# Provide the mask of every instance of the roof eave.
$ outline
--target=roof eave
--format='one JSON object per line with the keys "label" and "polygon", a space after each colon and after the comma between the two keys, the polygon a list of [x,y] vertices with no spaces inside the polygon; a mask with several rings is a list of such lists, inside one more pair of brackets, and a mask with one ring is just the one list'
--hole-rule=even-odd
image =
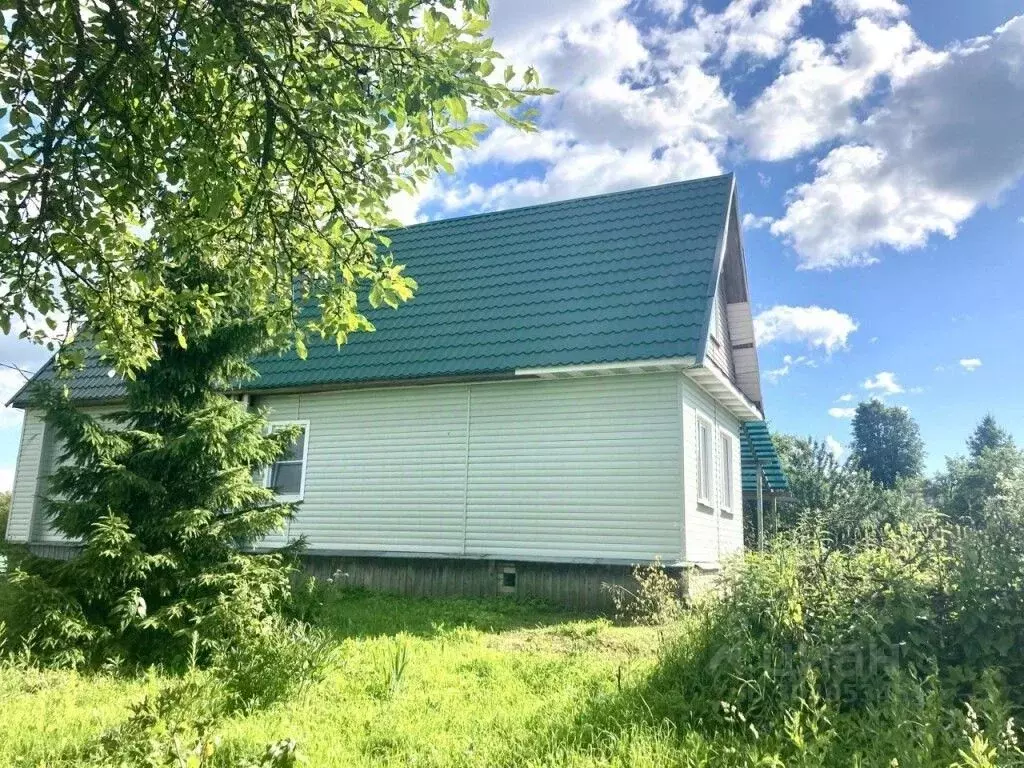
{"label": "roof eave", "polygon": [[733,382],[713,365],[700,365],[686,370],[686,375],[699,386],[724,405],[731,414],[740,421],[763,420],[764,415],[760,407],[744,395]]}

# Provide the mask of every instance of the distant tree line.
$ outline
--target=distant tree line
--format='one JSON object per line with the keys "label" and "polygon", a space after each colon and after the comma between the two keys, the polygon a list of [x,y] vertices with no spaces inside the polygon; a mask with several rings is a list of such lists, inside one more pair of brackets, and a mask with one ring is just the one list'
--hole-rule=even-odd
{"label": "distant tree line", "polygon": [[[852,441],[848,457],[842,459],[824,442],[779,433],[774,441],[790,483],[790,494],[768,510],[764,519],[768,537],[808,525],[817,527],[835,543],[842,544],[899,523],[917,523],[929,517],[942,518],[955,525],[979,529],[986,527],[990,499],[1003,492],[1009,482],[1024,476],[1024,454],[991,414],[985,416],[966,439],[967,454],[947,458],[945,468],[930,478],[924,475],[924,446],[918,425],[907,409],[873,400],[859,404],[852,425]],[[747,515],[748,543],[754,539],[753,515]]]}

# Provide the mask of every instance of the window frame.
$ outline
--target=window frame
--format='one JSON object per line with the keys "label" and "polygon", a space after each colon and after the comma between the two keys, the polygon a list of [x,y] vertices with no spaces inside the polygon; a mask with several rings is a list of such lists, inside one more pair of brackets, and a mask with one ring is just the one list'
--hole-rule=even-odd
{"label": "window frame", "polygon": [[[696,425],[696,480],[697,500],[700,505],[713,509],[712,490],[714,486],[714,429],[711,421],[698,413]],[[705,479],[704,488],[701,487],[702,472]],[[706,443],[702,438],[702,427],[706,438]]]}
{"label": "window frame", "polygon": [[719,444],[720,448],[719,463],[720,474],[719,491],[719,507],[722,512],[731,515],[734,507],[735,471],[734,451],[733,446],[734,438],[732,434],[724,429],[719,429]]}
{"label": "window frame", "polygon": [[[299,490],[297,494],[275,494],[276,499],[281,502],[289,503],[303,501],[306,482],[306,474],[308,466],[308,459],[310,432],[310,421],[299,419],[281,419],[267,422],[268,434],[274,432],[276,427],[300,426],[304,428],[303,437],[301,468]],[[272,490],[270,482],[274,466],[283,462],[277,461],[263,468],[262,483],[263,487]],[[293,459],[284,461],[288,464],[299,463]]]}

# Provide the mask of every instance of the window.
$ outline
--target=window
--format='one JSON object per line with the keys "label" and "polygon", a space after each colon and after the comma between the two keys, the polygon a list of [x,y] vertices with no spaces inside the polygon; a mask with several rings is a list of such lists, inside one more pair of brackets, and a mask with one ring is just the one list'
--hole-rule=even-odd
{"label": "window", "polygon": [[720,493],[719,498],[722,511],[731,511],[733,504],[733,440],[731,435],[723,431],[720,435]]}
{"label": "window", "polygon": [[309,422],[276,422],[269,425],[272,431],[291,426],[300,426],[301,430],[296,440],[290,445],[276,462],[265,470],[263,485],[275,491],[283,500],[302,500],[304,491],[305,469],[309,427]]}
{"label": "window", "polygon": [[712,441],[712,431],[711,424],[705,419],[698,417],[697,422],[697,491],[698,501],[707,505],[711,505],[711,488],[713,468],[712,459],[713,448]]}

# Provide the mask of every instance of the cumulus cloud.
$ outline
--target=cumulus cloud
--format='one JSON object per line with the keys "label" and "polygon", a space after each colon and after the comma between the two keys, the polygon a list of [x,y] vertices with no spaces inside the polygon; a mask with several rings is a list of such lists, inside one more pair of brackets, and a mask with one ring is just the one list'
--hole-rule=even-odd
{"label": "cumulus cloud", "polygon": [[943,55],[933,56],[893,85],[892,91],[881,107],[858,127],[850,142],[832,150],[816,165],[814,179],[791,190],[785,214],[772,225],[772,232],[786,240],[795,250],[803,268],[824,269],[872,263],[881,245],[903,250],[924,246],[933,234],[954,238],[960,224],[984,204],[996,204],[1000,195],[1024,175],[1024,55],[1024,19],[1021,15],[999,28],[989,37],[972,41]]}
{"label": "cumulus cloud", "polygon": [[[681,36],[692,48],[698,48],[706,57],[720,52],[727,65],[744,55],[757,59],[770,59],[779,56],[784,50],[785,46],[798,32],[804,9],[811,5],[811,0],[734,0],[719,13],[709,13],[700,8],[696,9],[693,29]],[[694,45],[694,41],[700,41],[700,46]]]}
{"label": "cumulus cloud", "polygon": [[[398,196],[391,207],[403,221],[550,201],[721,173],[735,157],[779,161],[814,153],[802,167],[809,175],[788,190],[781,214],[747,216],[747,229],[765,227],[791,247],[802,269],[826,269],[874,263],[884,248],[906,250],[923,247],[935,236],[954,237],[962,223],[982,205],[992,204],[1024,174],[1024,16],[1010,21],[988,36],[935,51],[916,36],[905,6],[897,0],[836,0],[818,6],[834,13],[838,33],[819,40],[809,36],[803,22],[812,0],[731,0],[712,11],[687,0],[565,0],[496,1],[492,29],[497,48],[517,65],[534,64],[558,93],[539,101],[538,131],[525,136],[495,121],[477,151],[456,153],[456,171],[414,197]],[[752,68],[768,74],[753,93],[735,87],[732,78]]]}
{"label": "cumulus cloud", "polygon": [[22,417],[21,411],[5,405],[8,401],[26,382],[26,377],[18,371],[13,369],[0,367],[0,429],[3,429],[20,426]]}
{"label": "cumulus cloud", "polygon": [[972,372],[978,369],[982,365],[982,361],[978,358],[967,358],[965,359],[960,359],[959,364],[965,371]]}
{"label": "cumulus cloud", "polygon": [[815,306],[799,306],[777,305],[758,314],[754,319],[755,334],[759,344],[768,344],[775,341],[804,344],[812,348],[819,348],[829,353],[846,346],[849,336],[859,327],[851,316],[834,309]]}
{"label": "cumulus cloud", "polygon": [[852,134],[858,126],[854,108],[874,92],[881,76],[906,77],[906,72],[926,63],[930,58],[911,27],[905,22],[887,25],[865,17],[858,19],[854,27],[832,49],[819,39],[802,38],[792,43],[784,61],[781,75],[763,91],[741,118],[744,136],[751,152],[758,158],[773,161],[787,159],[838,136]]}
{"label": "cumulus cloud", "polygon": [[896,0],[832,0],[839,16],[843,19],[851,19],[866,16],[887,18],[892,17],[897,18],[907,16],[909,9]]}
{"label": "cumulus cloud", "polygon": [[[420,204],[433,203],[444,213],[504,208],[722,173],[720,159],[728,143],[733,107],[717,75],[705,71],[699,64],[669,65],[662,49],[655,53],[621,3],[605,2],[580,11],[577,4],[548,3],[543,16],[546,25],[529,19],[530,29],[546,31],[541,34],[524,34],[507,16],[526,12],[513,4],[504,5],[494,25],[496,46],[514,61],[534,63],[559,94],[544,100],[537,132],[527,135],[500,124],[493,126],[478,148],[455,157],[456,176],[445,178]],[[497,173],[474,174],[476,168],[496,168]]]}
{"label": "cumulus cloud", "polygon": [[757,216],[750,213],[747,213],[743,215],[742,224],[745,229],[759,229],[770,226],[774,220],[773,217],[767,216]]}
{"label": "cumulus cloud", "polygon": [[897,382],[895,373],[888,371],[881,371],[874,376],[865,380],[862,386],[866,390],[874,392],[883,396],[899,394],[904,392],[904,388]]}
{"label": "cumulus cloud", "polygon": [[828,410],[828,415],[834,418],[841,419],[852,419],[856,413],[856,408],[852,407],[833,407]]}
{"label": "cumulus cloud", "polygon": [[812,0],[733,0],[714,13],[686,0],[647,0],[646,8],[658,22],[653,25],[637,4],[621,0],[548,2],[495,2],[491,27],[497,49],[516,65],[534,64],[558,94],[541,100],[537,132],[526,136],[496,123],[477,150],[459,153],[453,160],[457,171],[417,197],[398,196],[391,208],[402,221],[421,221],[426,211],[432,216],[523,205],[721,173],[729,148],[737,142],[735,104],[721,82],[725,72],[741,63],[754,66],[782,55],[799,32],[803,13]]}
{"label": "cumulus cloud", "polygon": [[764,375],[766,379],[773,383],[777,383],[779,379],[783,378],[789,374],[793,368],[801,366],[809,367],[813,368],[817,366],[816,361],[803,355],[799,356],[784,355],[782,365],[777,368],[768,370]]}
{"label": "cumulus cloud", "polygon": [[853,393],[846,393],[837,398],[837,402],[849,402],[853,401],[854,397]]}
{"label": "cumulus cloud", "polygon": [[[13,466],[0,466],[0,491],[11,492],[13,485],[15,471]],[[2,535],[4,531],[0,531],[0,535]]]}
{"label": "cumulus cloud", "polygon": [[841,461],[846,451],[845,446],[830,434],[826,436],[825,441],[826,446],[836,460]]}

